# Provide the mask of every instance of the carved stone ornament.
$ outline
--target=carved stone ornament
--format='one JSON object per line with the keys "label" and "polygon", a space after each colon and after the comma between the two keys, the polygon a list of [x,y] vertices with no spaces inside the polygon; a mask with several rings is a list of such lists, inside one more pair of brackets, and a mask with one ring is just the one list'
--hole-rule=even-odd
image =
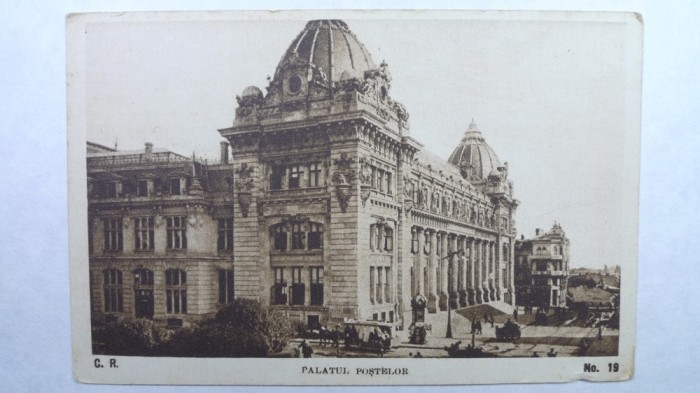
{"label": "carved stone ornament", "polygon": [[363,157],[359,159],[360,165],[360,169],[358,179],[362,185],[371,185],[371,170],[369,162],[366,158]]}
{"label": "carved stone ornament", "polygon": [[342,212],[346,214],[350,199],[352,195],[349,184],[337,184],[336,187],[336,195],[339,201],[340,207]]}
{"label": "carved stone ornament", "polygon": [[371,185],[367,184],[361,184],[360,189],[360,193],[362,205],[364,208],[366,205],[366,203],[370,196],[371,192]]}
{"label": "carved stone ornament", "polygon": [[249,167],[246,163],[242,163],[240,168],[235,170],[237,177],[235,181],[235,188],[243,192],[249,192],[252,190],[254,181],[251,175],[253,171],[253,167]]}
{"label": "carved stone ornament", "polygon": [[239,192],[238,195],[238,200],[241,211],[243,217],[248,217],[250,205],[252,202],[252,193],[250,192]]}

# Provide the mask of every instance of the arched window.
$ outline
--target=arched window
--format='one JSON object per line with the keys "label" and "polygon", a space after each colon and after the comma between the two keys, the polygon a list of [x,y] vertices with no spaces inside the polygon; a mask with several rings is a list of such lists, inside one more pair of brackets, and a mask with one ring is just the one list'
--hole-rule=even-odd
{"label": "arched window", "polygon": [[165,271],[166,287],[166,313],[171,314],[187,314],[187,282],[186,271],[179,269],[169,269]]}
{"label": "arched window", "polygon": [[134,303],[134,314],[136,318],[152,318],[154,313],[154,296],[153,292],[154,278],[153,271],[142,268],[138,268],[133,271],[134,279],[134,290],[135,294]]}
{"label": "arched window", "polygon": [[153,271],[146,269],[141,268],[133,271],[134,275],[134,286],[150,286],[154,285],[154,280]]}
{"label": "arched window", "polygon": [[122,272],[117,269],[105,269],[103,272],[103,283],[104,305],[104,312],[123,312],[123,290],[122,286],[123,282],[122,277]]}

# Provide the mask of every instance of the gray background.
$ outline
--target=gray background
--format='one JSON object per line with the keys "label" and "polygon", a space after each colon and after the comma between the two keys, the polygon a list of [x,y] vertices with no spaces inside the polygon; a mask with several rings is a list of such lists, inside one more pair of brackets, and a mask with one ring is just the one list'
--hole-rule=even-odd
{"label": "gray background", "polygon": [[[131,391],[134,387],[81,385],[74,382],[71,375],[66,209],[65,48],[64,15],[70,12],[146,10],[322,8],[322,2],[251,2],[235,3],[210,1],[190,2],[164,1],[157,3],[123,2],[101,7],[87,2],[49,2],[31,1],[18,5],[0,5],[0,89],[0,128],[3,137],[0,146],[4,191],[0,205],[0,260],[3,268],[0,283],[0,365],[0,391]],[[607,2],[599,1],[579,1],[487,2],[440,2],[442,8],[601,10],[636,11],[643,14],[645,35],[640,220],[637,353],[635,378],[630,382],[602,384],[586,383],[510,386],[444,387],[443,391],[540,391],[695,391],[700,369],[694,361],[699,349],[693,334],[699,321],[693,288],[698,275],[695,235],[699,188],[694,177],[700,166],[695,154],[700,138],[697,132],[700,83],[699,6],[691,2],[657,3],[634,1]],[[261,390],[265,388],[138,387],[146,391]],[[360,8],[397,8],[390,2],[345,1],[334,6]],[[400,8],[424,8],[432,6],[427,2],[403,2]],[[381,388],[386,391],[418,391],[424,388]],[[327,389],[360,392],[369,388]],[[284,388],[290,392],[305,388]]]}

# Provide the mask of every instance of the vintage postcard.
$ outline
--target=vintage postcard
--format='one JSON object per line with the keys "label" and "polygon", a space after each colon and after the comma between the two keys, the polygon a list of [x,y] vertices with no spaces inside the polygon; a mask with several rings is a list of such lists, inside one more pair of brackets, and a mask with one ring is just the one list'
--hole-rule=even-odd
{"label": "vintage postcard", "polygon": [[74,374],[80,382],[122,384],[356,385],[461,384],[624,380],[632,377],[634,368],[642,43],[642,16],[630,13],[375,11],[200,12],[77,14],[67,16],[67,57],[71,288]]}

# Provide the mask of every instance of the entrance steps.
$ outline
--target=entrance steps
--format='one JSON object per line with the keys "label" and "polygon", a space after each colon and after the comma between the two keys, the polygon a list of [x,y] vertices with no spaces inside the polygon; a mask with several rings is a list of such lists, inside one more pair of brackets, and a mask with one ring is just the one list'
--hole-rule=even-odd
{"label": "entrance steps", "polygon": [[482,318],[486,314],[491,313],[494,317],[502,315],[512,315],[514,307],[511,305],[501,301],[492,301],[492,302],[469,306],[456,310],[456,313],[468,319],[471,318]]}

